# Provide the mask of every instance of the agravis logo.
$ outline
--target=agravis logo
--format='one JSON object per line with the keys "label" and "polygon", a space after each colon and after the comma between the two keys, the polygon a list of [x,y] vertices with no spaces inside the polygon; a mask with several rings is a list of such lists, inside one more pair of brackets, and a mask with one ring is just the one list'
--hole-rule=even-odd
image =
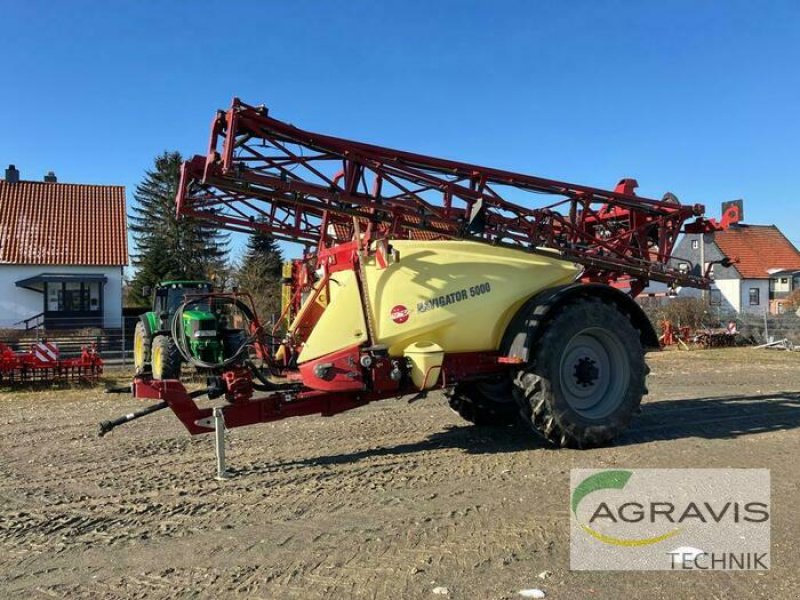
{"label": "agravis logo", "polygon": [[[582,481],[574,490],[571,497],[571,508],[574,515],[578,519],[577,509],[582,500],[591,493],[601,490],[610,489],[622,490],[632,475],[632,471],[616,470],[599,472],[591,475]],[[651,545],[672,537],[680,532],[680,528],[675,528],[661,535],[634,539],[625,539],[604,534],[584,523],[580,523],[582,529],[591,536],[606,544],[629,547]],[[603,515],[610,515],[613,521],[614,516],[606,503],[602,502],[593,513],[589,523],[591,523],[600,515],[599,511],[603,511]]]}
{"label": "agravis logo", "polygon": [[751,570],[769,568],[770,534],[769,471],[762,469],[624,469],[600,470],[574,469],[571,474],[570,516],[572,569],[613,570],[695,569]]}

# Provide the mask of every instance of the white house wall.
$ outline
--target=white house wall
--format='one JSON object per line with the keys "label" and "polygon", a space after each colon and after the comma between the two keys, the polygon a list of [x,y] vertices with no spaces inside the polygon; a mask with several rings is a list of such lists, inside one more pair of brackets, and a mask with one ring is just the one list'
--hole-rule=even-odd
{"label": "white house wall", "polygon": [[[762,314],[769,309],[769,279],[742,279],[741,283],[740,298],[741,312],[758,314]],[[749,289],[756,288],[760,290],[759,297],[759,305],[753,307],[749,303]]]}
{"label": "white house wall", "polygon": [[722,298],[721,310],[740,312],[742,304],[740,286],[741,280],[737,279],[719,279],[714,282],[714,287],[720,291]]}
{"label": "white house wall", "polygon": [[0,265],[0,328],[21,328],[19,322],[42,312],[44,305],[43,294],[16,286],[17,281],[36,276],[43,273],[64,274],[101,274],[107,278],[103,291],[103,303],[104,327],[109,328],[121,327],[122,315],[122,268],[115,267],[25,265]]}
{"label": "white house wall", "polygon": [[[770,280],[770,284],[773,292],[778,293],[788,293],[792,291],[792,277],[791,273],[786,275],[774,275]],[[786,282],[782,284],[781,280],[786,280]]]}
{"label": "white house wall", "polygon": [[[724,312],[739,312],[741,303],[740,302],[739,280],[735,279],[715,280],[709,291],[705,291],[705,297],[710,298],[711,290],[719,290],[721,297],[720,310]],[[678,297],[685,298],[700,298],[704,296],[704,291],[698,288],[682,287],[677,290]]]}

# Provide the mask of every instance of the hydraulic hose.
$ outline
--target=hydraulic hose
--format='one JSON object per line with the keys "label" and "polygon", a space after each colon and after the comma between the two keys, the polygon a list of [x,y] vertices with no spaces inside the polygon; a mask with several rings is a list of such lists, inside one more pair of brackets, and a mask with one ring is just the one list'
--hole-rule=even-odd
{"label": "hydraulic hose", "polygon": [[255,390],[262,391],[273,391],[280,387],[266,379],[259,369],[250,360],[246,360],[245,363],[259,383],[254,383],[253,385]]}
{"label": "hydraulic hose", "polygon": [[[162,401],[139,410],[122,416],[115,419],[103,421],[99,424],[98,436],[103,437],[114,429],[119,426],[161,410],[165,409],[169,406],[166,401]],[[189,396],[193,399],[207,394],[207,390],[198,390],[189,393]]]}
{"label": "hydraulic hose", "polygon": [[[253,310],[246,304],[237,298],[228,296],[218,296],[211,294],[197,296],[189,299],[180,305],[173,316],[170,329],[177,348],[182,357],[189,363],[198,368],[211,369],[222,369],[238,361],[250,345],[257,340],[257,334],[253,334],[245,338],[236,350],[233,355],[218,363],[207,362],[194,357],[187,345],[184,325],[182,316],[186,309],[210,298],[220,299],[240,310],[249,323],[253,323],[256,319]],[[272,385],[267,382],[262,385]]]}
{"label": "hydraulic hose", "polygon": [[101,438],[118,426],[150,414],[164,409],[168,407],[168,402],[162,401],[135,412],[127,414],[121,417],[115,419],[104,421],[99,424],[98,436]]}

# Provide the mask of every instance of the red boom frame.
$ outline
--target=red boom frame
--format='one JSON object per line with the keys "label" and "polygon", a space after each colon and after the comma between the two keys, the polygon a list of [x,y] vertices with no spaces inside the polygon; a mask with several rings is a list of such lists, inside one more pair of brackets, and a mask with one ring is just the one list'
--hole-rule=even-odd
{"label": "red boom frame", "polygon": [[[698,217],[685,230],[710,232],[719,225],[702,217],[703,205],[682,206],[671,194],[661,201],[634,196],[635,180],[625,179],[610,191],[416,154],[306,131],[269,116],[267,108],[249,106],[235,98],[231,108],[213,119],[208,153],[184,163],[177,201],[178,213],[214,222],[227,229],[245,232],[259,229],[279,239],[319,246],[352,238],[354,217],[363,234],[393,238],[468,239],[535,252],[547,251],[584,266],[584,280],[629,286],[634,296],[652,280],[695,287],[708,287],[709,280],[670,267],[668,262],[678,235],[688,218]],[[523,204],[541,204],[542,196],[556,200],[535,208]]]}

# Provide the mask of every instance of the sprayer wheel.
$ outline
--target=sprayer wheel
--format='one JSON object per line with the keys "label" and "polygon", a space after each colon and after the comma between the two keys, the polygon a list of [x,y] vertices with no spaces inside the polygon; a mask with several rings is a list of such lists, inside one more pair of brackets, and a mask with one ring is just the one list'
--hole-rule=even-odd
{"label": "sprayer wheel", "polygon": [[181,371],[181,357],[178,349],[174,341],[170,336],[160,335],[153,340],[152,347],[152,359],[151,361],[153,378],[158,380],[171,379],[179,379]]}
{"label": "sprayer wheel", "polygon": [[514,381],[514,392],[524,421],[535,431],[557,446],[584,448],[600,446],[613,441],[625,430],[646,393],[645,380],[648,371],[639,334],[628,317],[617,308],[598,299],[587,298],[566,304],[558,309],[533,349],[531,363],[519,372]]}
{"label": "sprayer wheel", "polygon": [[459,384],[445,393],[451,409],[464,419],[478,426],[506,426],[516,423],[518,419],[518,408],[513,396],[510,382],[505,379],[501,381],[471,382]]}
{"label": "sprayer wheel", "polygon": [[143,322],[139,321],[135,326],[133,346],[133,354],[134,366],[136,375],[140,375],[148,370],[150,366],[151,356],[151,350],[152,340]]}

